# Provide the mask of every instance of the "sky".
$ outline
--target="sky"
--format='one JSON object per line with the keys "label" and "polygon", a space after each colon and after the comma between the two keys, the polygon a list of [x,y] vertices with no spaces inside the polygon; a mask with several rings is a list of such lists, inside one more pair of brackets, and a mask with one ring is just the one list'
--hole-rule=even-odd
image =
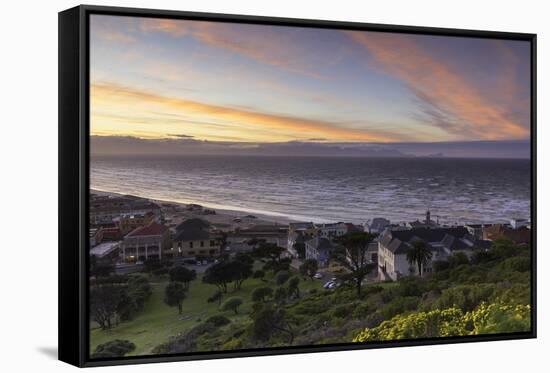
{"label": "sky", "polygon": [[91,108],[91,135],[95,137],[130,138],[161,143],[201,144],[215,142],[243,148],[267,143],[364,144],[504,142],[529,140],[530,134],[530,44],[523,41],[289,27],[132,17],[92,15],[90,28]]}

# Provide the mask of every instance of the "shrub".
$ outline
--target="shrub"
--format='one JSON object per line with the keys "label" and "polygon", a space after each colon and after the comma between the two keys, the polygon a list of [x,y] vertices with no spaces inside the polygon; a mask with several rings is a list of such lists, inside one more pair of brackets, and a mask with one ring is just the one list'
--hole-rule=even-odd
{"label": "shrub", "polygon": [[282,271],[277,272],[275,276],[275,280],[277,285],[281,285],[285,283],[290,277],[290,273],[286,270],[282,270]]}
{"label": "shrub", "polygon": [[398,314],[417,309],[418,305],[420,301],[419,297],[398,297],[385,306],[381,309],[381,314],[387,319],[388,319]]}
{"label": "shrub", "polygon": [[263,279],[265,276],[265,272],[262,270],[258,270],[254,271],[254,272],[252,277],[256,279]]}
{"label": "shrub", "polygon": [[495,285],[491,284],[478,284],[476,285],[461,285],[446,289],[443,290],[440,297],[432,304],[432,309],[442,309],[456,307],[466,312],[475,309],[481,302],[486,301],[492,296],[495,290]]}
{"label": "shrub", "polygon": [[232,311],[236,314],[238,313],[238,309],[242,304],[243,303],[242,299],[237,297],[233,297],[228,299],[223,303],[221,308],[223,311],[227,311],[231,310]]}
{"label": "shrub", "polygon": [[261,287],[254,289],[254,290],[251,295],[252,300],[255,302],[264,301],[268,298],[272,297],[273,293],[273,289],[269,287]]}
{"label": "shrub", "polygon": [[204,322],[212,324],[217,327],[225,326],[226,325],[232,322],[229,319],[223,315],[214,315],[210,317]]}
{"label": "shrub", "polygon": [[345,319],[350,318],[351,314],[352,314],[356,306],[356,304],[344,304],[346,305],[341,305],[337,306],[333,309],[331,313],[332,317]]}
{"label": "shrub", "polygon": [[110,341],[103,344],[98,345],[95,350],[91,357],[94,358],[103,358],[122,357],[136,348],[135,344],[127,340],[121,340],[117,339],[117,340]]}

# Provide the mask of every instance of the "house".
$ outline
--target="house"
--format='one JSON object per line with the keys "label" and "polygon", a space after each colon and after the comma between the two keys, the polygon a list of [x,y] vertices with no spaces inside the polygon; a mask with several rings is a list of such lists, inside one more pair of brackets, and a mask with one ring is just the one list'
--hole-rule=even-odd
{"label": "house", "polygon": [[95,246],[90,249],[90,256],[94,256],[101,260],[108,259],[112,261],[116,261],[120,254],[120,247],[121,241],[106,241],[108,242],[103,242]]}
{"label": "house", "polygon": [[170,232],[166,226],[154,221],[145,226],[137,228],[125,236],[121,244],[122,260],[131,262],[140,261],[151,259],[161,259],[165,250],[169,253],[171,249]]}
{"label": "house", "polygon": [[378,217],[373,219],[365,224],[365,229],[364,227],[365,232],[373,234],[381,234],[386,228],[390,226],[391,222],[387,219]]}
{"label": "house", "polygon": [[[288,229],[286,225],[272,224],[258,224],[243,228],[237,228],[233,234],[228,235],[227,240],[232,250],[237,245],[233,245],[234,243],[247,242],[251,240],[262,240],[267,243],[271,243],[283,248],[286,248],[288,241]],[[250,250],[253,246],[247,245]]]}
{"label": "house", "polygon": [[103,241],[120,241],[122,240],[124,236],[121,231],[119,227],[109,227],[107,228],[102,228],[103,234]]}
{"label": "house", "polygon": [[[302,237],[305,239],[310,238],[317,235],[317,230],[315,226],[312,222],[294,222],[289,224],[288,231],[287,246],[286,244],[287,249],[292,249],[298,237]],[[294,234],[298,232],[300,234]]]}
{"label": "house", "polygon": [[380,237],[378,241],[378,258],[379,278],[382,280],[390,279],[395,281],[403,276],[412,275],[418,275],[418,270],[416,265],[409,263],[407,259],[407,252],[412,249],[415,241],[423,241],[432,253],[432,258],[424,265],[423,273],[428,273],[432,272],[432,261],[446,260],[451,255],[457,253],[463,253],[469,256],[473,253],[473,249],[478,248],[487,247],[487,242],[476,240],[468,231],[465,227],[447,227],[445,228],[416,228],[408,230],[386,230]]}
{"label": "house", "polygon": [[370,263],[378,263],[378,242],[372,242],[368,245],[367,249],[366,254],[367,261]]}
{"label": "house", "polygon": [[531,230],[525,226],[520,227],[515,229],[510,226],[505,225],[501,224],[495,224],[489,227],[483,229],[483,239],[493,241],[499,239],[507,239],[517,244],[529,244],[531,239]]}
{"label": "house", "polygon": [[101,243],[103,239],[103,229],[104,228],[101,227],[97,228],[90,228],[89,231],[89,237],[90,247],[93,247]]}
{"label": "house", "polygon": [[341,222],[336,223],[331,223],[319,224],[315,226],[317,230],[317,234],[321,237],[332,239],[345,235],[348,231],[348,224]]}
{"label": "house", "polygon": [[334,248],[332,244],[328,238],[322,237],[317,236],[311,239],[310,239],[305,242],[305,255],[306,259],[315,259],[318,263],[319,267],[327,267],[329,263],[331,252]]}
{"label": "house", "polygon": [[176,232],[173,239],[172,252],[172,256],[194,257],[197,256],[216,256],[221,254],[221,235],[216,233],[211,232],[210,225],[208,222],[197,218],[192,218],[184,221],[176,227]]}
{"label": "house", "polygon": [[439,227],[439,224],[431,219],[431,214],[429,210],[427,210],[425,219],[422,221],[417,220],[412,222],[407,222],[407,227],[412,229],[427,228],[434,228]]}
{"label": "house", "polygon": [[516,218],[510,220],[510,224],[513,229],[518,229],[522,227],[526,227],[530,224],[528,219]]}
{"label": "house", "polygon": [[477,239],[483,239],[483,228],[486,226],[483,224],[468,224],[464,226],[473,237]]}
{"label": "house", "polygon": [[147,225],[156,219],[155,214],[151,211],[144,214],[124,214],[119,217],[114,219],[122,234],[126,234],[134,230],[139,227]]}
{"label": "house", "polygon": [[161,209],[159,205],[149,200],[133,196],[102,196],[92,195],[90,199],[90,224],[101,224],[110,223],[124,215],[144,215],[151,212],[155,217],[161,218]]}
{"label": "house", "polygon": [[287,246],[287,250],[291,257],[297,258],[299,255],[295,248],[296,243],[297,244],[304,244],[304,246],[307,239],[308,241],[311,237],[307,236],[307,238],[302,232],[298,231],[296,231],[288,234],[288,242],[292,242],[292,246]]}

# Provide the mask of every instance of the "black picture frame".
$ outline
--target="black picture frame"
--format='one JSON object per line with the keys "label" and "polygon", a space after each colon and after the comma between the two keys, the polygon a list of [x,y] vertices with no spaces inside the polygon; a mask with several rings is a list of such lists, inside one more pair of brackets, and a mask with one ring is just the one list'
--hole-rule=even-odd
{"label": "black picture frame", "polygon": [[[469,30],[317,20],[250,16],[114,7],[81,5],[59,13],[59,179],[59,360],[82,367],[240,357],[380,348],[536,338],[537,323],[536,304],[536,219],[536,34]],[[155,355],[102,359],[89,359],[88,303],[88,257],[89,145],[89,17],[93,14],[164,18],[258,24],[373,31],[414,34],[521,40],[530,42],[531,48],[531,236],[532,247],[531,304],[531,328],[529,332],[429,339],[421,339],[368,343],[357,343],[228,351],[217,351],[171,355]]]}

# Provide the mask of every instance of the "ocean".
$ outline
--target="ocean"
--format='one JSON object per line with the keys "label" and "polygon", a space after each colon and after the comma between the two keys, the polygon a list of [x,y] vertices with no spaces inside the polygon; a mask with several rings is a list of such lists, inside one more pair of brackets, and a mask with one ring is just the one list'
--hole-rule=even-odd
{"label": "ocean", "polygon": [[197,203],[205,206],[275,216],[284,216],[294,220],[321,222],[347,222],[362,223],[376,217],[385,217],[394,222],[410,221],[424,218],[425,210],[430,209],[433,218],[447,224],[462,223],[508,222],[510,218],[530,218],[530,160],[488,159],[407,158],[286,157],[198,156],[93,156],[91,162],[91,188],[101,190],[185,203]]}

